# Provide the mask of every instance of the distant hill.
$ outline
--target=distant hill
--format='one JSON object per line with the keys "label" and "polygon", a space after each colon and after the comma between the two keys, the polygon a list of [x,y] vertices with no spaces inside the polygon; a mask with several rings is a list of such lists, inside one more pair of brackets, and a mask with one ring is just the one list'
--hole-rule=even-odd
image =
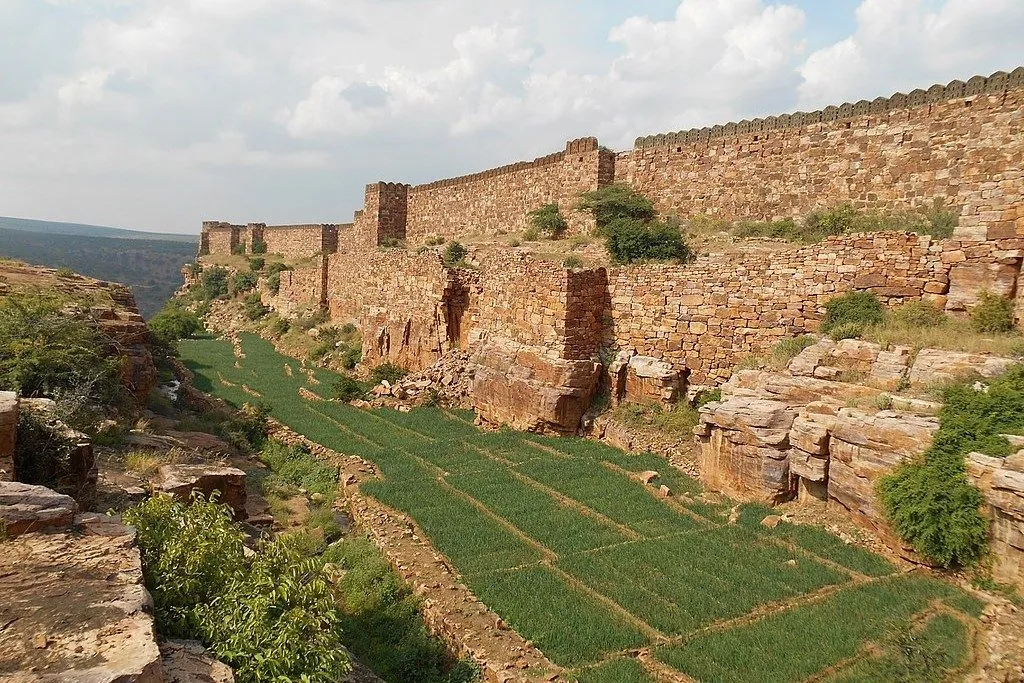
{"label": "distant hill", "polygon": [[[129,285],[134,292],[140,312],[147,318],[157,312],[181,284],[181,267],[195,259],[197,236],[173,235],[174,239],[154,239],[152,233],[70,224],[58,224],[20,219],[0,219],[0,256],[57,268],[65,267],[96,279],[119,282]],[[46,226],[64,226],[53,230],[10,229],[4,223],[11,220]],[[122,236],[118,238],[96,235],[93,231],[105,231]],[[82,230],[88,234],[60,233],[59,229]]]}
{"label": "distant hill", "polygon": [[91,225],[8,217],[0,217],[0,229],[6,229],[37,233],[68,235],[87,237],[101,237],[127,239],[156,240],[196,243],[199,236],[193,235],[170,233],[157,233]]}

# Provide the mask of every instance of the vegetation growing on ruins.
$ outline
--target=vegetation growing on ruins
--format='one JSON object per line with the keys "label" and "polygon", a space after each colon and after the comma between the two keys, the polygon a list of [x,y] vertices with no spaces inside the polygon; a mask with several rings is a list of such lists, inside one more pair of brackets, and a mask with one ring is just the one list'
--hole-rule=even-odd
{"label": "vegetation growing on ruins", "polygon": [[451,267],[459,267],[465,264],[465,259],[468,254],[468,250],[460,243],[456,241],[451,241],[446,247],[443,253],[443,261],[446,266]]}
{"label": "vegetation growing on ruins", "polygon": [[48,295],[26,295],[0,298],[0,377],[0,390],[14,391],[26,397],[57,396],[71,392],[83,392],[92,399],[109,400],[116,390],[117,359],[108,358],[105,351],[106,344],[94,325],[65,312],[64,308],[72,302]]}
{"label": "vegetation growing on ruins", "polygon": [[821,331],[837,339],[847,338],[859,336],[868,325],[882,323],[885,319],[885,309],[875,294],[869,291],[853,291],[832,298],[825,303],[826,313],[821,323]]}
{"label": "vegetation growing on ruins", "polygon": [[965,456],[972,451],[1003,458],[1011,453],[1010,444],[1002,434],[1024,434],[1024,413],[1019,409],[1024,403],[1024,366],[1018,365],[981,388],[976,388],[973,381],[954,383],[944,389],[939,429],[930,448],[921,456],[903,463],[889,475],[880,480],[878,491],[887,516],[899,534],[927,559],[945,567],[971,565],[979,559],[985,548],[988,524],[979,511],[982,501],[981,494],[968,478],[965,469]]}
{"label": "vegetation growing on ruins", "polygon": [[1014,327],[1014,319],[1013,302],[1006,298],[984,291],[980,293],[978,302],[971,312],[971,325],[976,332],[985,333],[1003,333],[1012,331]]}
{"label": "vegetation growing on ruins", "polygon": [[[666,664],[694,678],[732,681],[753,674],[765,680],[799,680],[837,666],[849,666],[850,658],[894,631],[907,631],[937,600],[961,610],[968,602],[957,588],[916,575],[895,576],[887,562],[819,530],[783,523],[771,530],[760,525],[763,509],[741,506],[738,524],[729,524],[728,508],[702,500],[700,486],[653,455],[626,453],[601,443],[509,431],[480,433],[462,413],[422,407],[407,414],[391,410],[365,411],[334,401],[307,401],[298,394],[300,386],[327,399],[336,375],[321,369],[312,370],[316,383],[310,382],[298,361],[277,355],[266,341],[242,334],[242,359],[236,359],[228,342],[192,339],[181,344],[181,353],[204,386],[233,403],[250,402],[255,391],[274,406],[274,417],[333,450],[363,457],[376,464],[384,478],[362,486],[364,492],[409,515],[458,571],[475,594],[557,663],[577,668],[581,680],[614,680],[620,668],[639,681],[644,677],[617,652],[648,646]],[[674,495],[670,501],[636,480],[639,473],[653,469],[661,473],[654,486],[667,485]],[[731,625],[724,621],[769,606],[779,609]],[[784,642],[766,648],[763,643],[788,638],[801,644],[796,651]],[[948,636],[967,648],[967,631]],[[871,649],[888,662],[895,650]],[[944,670],[958,665],[960,659],[939,663]],[[678,641],[658,646],[658,635]]]}
{"label": "vegetation growing on ruins", "polygon": [[561,213],[557,203],[548,203],[529,213],[530,224],[540,232],[551,238],[557,238],[567,229],[568,225]]}
{"label": "vegetation growing on ruins", "polygon": [[202,640],[221,661],[231,664],[240,683],[281,679],[333,683],[351,667],[341,641],[341,617],[328,573],[313,559],[305,558],[288,538],[261,544],[252,558],[246,558],[242,533],[232,524],[229,510],[211,501],[198,500],[187,506],[165,496],[156,496],[124,514],[126,522],[136,527],[146,581],[153,594],[158,628],[165,634]]}
{"label": "vegetation growing on ruins", "polygon": [[689,261],[693,255],[678,227],[668,223],[656,221],[653,206],[649,200],[626,185],[612,184],[582,194],[577,209],[591,211],[596,220],[596,234],[603,237],[609,255],[613,262],[620,265],[646,261]]}

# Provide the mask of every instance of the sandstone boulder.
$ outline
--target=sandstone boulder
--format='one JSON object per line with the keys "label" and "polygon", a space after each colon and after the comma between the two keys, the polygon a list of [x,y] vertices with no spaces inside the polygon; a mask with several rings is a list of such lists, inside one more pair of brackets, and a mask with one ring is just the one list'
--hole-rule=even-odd
{"label": "sandstone boulder", "polygon": [[246,516],[246,503],[245,474],[242,470],[230,467],[203,465],[173,464],[162,466],[158,472],[158,478],[154,486],[155,490],[170,495],[183,502],[190,501],[194,492],[198,492],[209,498],[215,491],[219,493],[219,502],[230,506],[237,520],[244,520]]}
{"label": "sandstone boulder", "polygon": [[910,371],[909,378],[911,387],[925,387],[975,374],[985,377],[994,377],[1000,375],[1016,362],[1012,359],[980,354],[932,349],[923,349],[918,354]]}
{"label": "sandstone boulder", "polygon": [[788,370],[792,375],[809,377],[813,376],[817,367],[822,364],[837,344],[829,338],[825,337],[814,344],[804,349],[788,363]]}
{"label": "sandstone boulder", "polygon": [[1005,263],[963,262],[953,265],[950,271],[950,284],[947,299],[946,309],[952,311],[969,311],[977,304],[981,292],[986,291],[1001,296],[1012,296],[1015,288],[1017,274],[1020,269],[1019,261],[1015,263]]}
{"label": "sandstone boulder", "polygon": [[165,683],[234,683],[235,678],[231,668],[208,654],[202,644],[196,641],[169,639],[160,644],[160,648]]}
{"label": "sandstone boulder", "polygon": [[0,625],[0,679],[8,683],[36,682],[57,683],[68,681],[87,683],[161,683],[164,679],[151,615],[152,601],[142,582],[141,562],[132,529],[112,522],[97,525],[101,532],[95,533],[90,519],[84,519],[80,529],[46,533],[28,533],[0,544]]}
{"label": "sandstone boulder", "polygon": [[985,512],[990,521],[990,545],[993,562],[992,572],[995,580],[1013,585],[1024,591],[1024,451],[1007,458],[995,458],[977,453],[970,453],[967,458],[967,471],[985,500]]}
{"label": "sandstone boulder", "polygon": [[69,496],[60,494],[46,487],[6,481],[0,483],[0,525],[8,536],[17,536],[27,533],[68,527],[73,521],[77,510],[77,503]]}

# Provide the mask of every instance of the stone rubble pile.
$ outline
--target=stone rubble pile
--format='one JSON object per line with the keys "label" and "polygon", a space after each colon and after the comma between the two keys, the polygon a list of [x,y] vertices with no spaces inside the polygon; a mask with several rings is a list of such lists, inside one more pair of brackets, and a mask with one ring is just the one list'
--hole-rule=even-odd
{"label": "stone rubble pile", "polygon": [[371,391],[374,397],[381,399],[395,399],[412,404],[419,403],[429,398],[432,394],[445,403],[452,405],[460,405],[468,395],[470,381],[472,377],[472,371],[469,365],[469,354],[459,349],[443,355],[431,366],[423,371],[407,375],[393,384],[386,381],[375,386]]}

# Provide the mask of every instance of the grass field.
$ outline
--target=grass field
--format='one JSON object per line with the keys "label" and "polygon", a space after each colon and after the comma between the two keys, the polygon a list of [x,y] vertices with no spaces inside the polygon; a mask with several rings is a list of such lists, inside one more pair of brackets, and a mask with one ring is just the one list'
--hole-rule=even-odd
{"label": "grass field", "polygon": [[[299,396],[302,387],[322,397],[329,397],[334,375],[321,369],[311,373],[255,336],[242,335],[243,358],[237,360],[228,341],[192,340],[181,343],[182,358],[196,374],[198,387],[233,403],[265,401],[276,418],[327,448],[367,458],[378,466],[384,477],[363,485],[363,492],[411,516],[479,598],[556,663],[573,670],[581,682],[609,683],[658,680],[651,668],[672,669],[702,681],[898,680],[905,670],[922,673],[915,680],[938,680],[968,660],[980,606],[971,596],[950,585],[921,574],[899,574],[885,559],[850,545],[820,529],[783,523],[770,530],[759,525],[768,510],[754,505],[742,505],[737,523],[728,524],[729,506],[702,501],[700,485],[653,455],[627,453],[593,441],[510,432],[480,432],[466,413],[425,407],[406,413],[389,410],[365,411],[331,401],[310,401]],[[669,501],[631,475],[655,469],[676,495]],[[639,662],[635,654],[649,647],[657,664]]]}

